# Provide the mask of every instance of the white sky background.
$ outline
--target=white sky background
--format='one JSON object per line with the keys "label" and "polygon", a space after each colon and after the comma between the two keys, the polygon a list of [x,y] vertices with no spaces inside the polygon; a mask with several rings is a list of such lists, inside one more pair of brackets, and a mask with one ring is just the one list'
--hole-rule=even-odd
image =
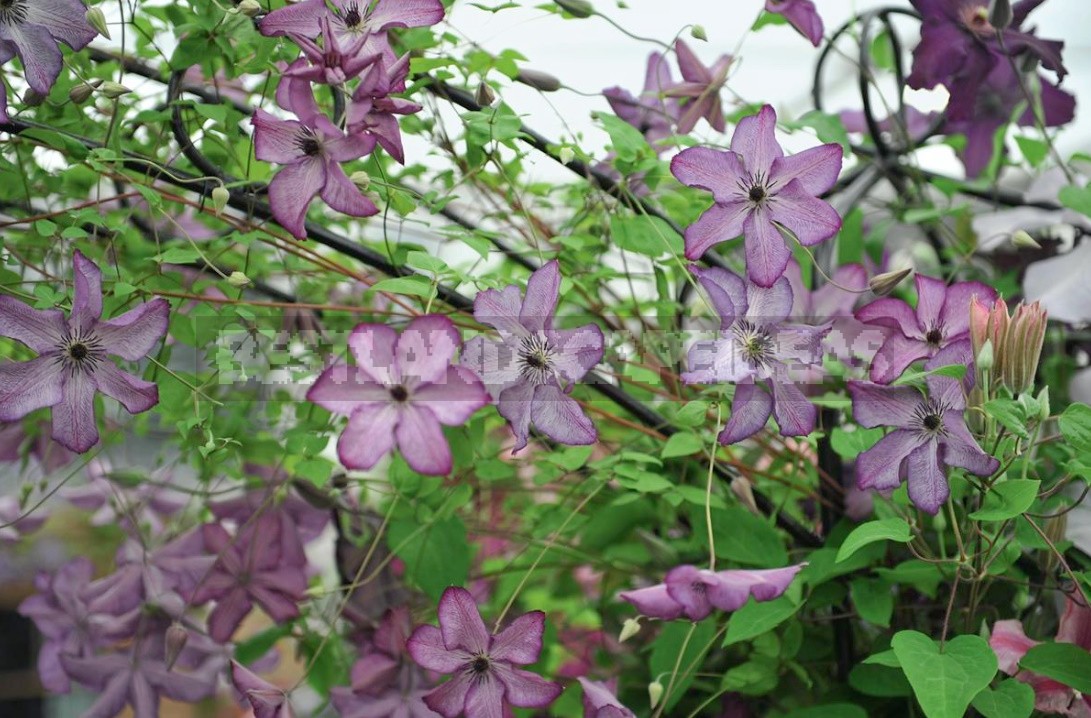
{"label": "white sky background", "polygon": [[[728,109],[734,101],[731,92],[750,102],[771,102],[783,117],[797,117],[812,108],[810,96],[813,70],[820,52],[789,26],[766,27],[755,33],[747,33],[764,4],[764,0],[629,0],[629,8],[618,9],[614,0],[594,0],[595,7],[634,34],[670,42],[679,32],[706,64],[741,47],[741,63],[734,70],[723,100]],[[526,66],[547,71],[579,92],[594,93],[617,84],[637,94],[642,87],[646,58],[657,46],[627,37],[600,18],[567,20],[532,5],[491,14],[461,0],[448,15],[449,28],[493,53],[512,47],[528,58]],[[1065,40],[1064,58],[1070,73],[1062,86],[1079,98],[1076,120],[1061,134],[1058,144],[1064,154],[1091,148],[1091,45],[1088,37],[1087,0],[1048,0],[1030,16],[1041,37]],[[585,97],[565,89],[546,95],[520,85],[505,90],[503,97],[535,129],[556,140],[566,134],[565,125],[585,135],[579,146],[596,153],[606,142],[605,134],[594,126],[590,112],[610,110],[603,97]],[[910,8],[908,0],[816,0],[828,35],[856,12],[884,6]],[[827,80],[827,111],[859,107],[855,73],[840,63],[841,78]],[[960,176],[961,168],[950,151],[940,147],[924,160],[937,169]],[[533,163],[537,177],[561,178],[565,174],[546,160]],[[918,38],[916,21],[905,21],[903,41],[910,49]],[[711,142],[727,142],[702,121],[694,134]],[[694,41],[684,28],[692,23],[704,26],[709,42]],[[914,99],[923,110],[942,106],[942,97]],[[815,142],[802,136],[786,143],[794,152]],[[501,0],[481,0],[483,5],[499,5]]]}

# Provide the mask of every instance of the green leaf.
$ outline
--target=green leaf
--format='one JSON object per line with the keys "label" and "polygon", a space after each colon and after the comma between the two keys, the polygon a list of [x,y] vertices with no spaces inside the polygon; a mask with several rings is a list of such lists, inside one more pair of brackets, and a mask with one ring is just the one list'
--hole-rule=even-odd
{"label": "green leaf", "polygon": [[782,596],[774,600],[759,603],[752,598],[731,616],[723,645],[726,646],[745,641],[770,631],[795,614],[801,606],[788,596]]}
{"label": "green leaf", "polygon": [[1086,186],[1082,188],[1074,186],[1066,186],[1061,189],[1058,196],[1060,202],[1063,206],[1067,207],[1087,216],[1091,216],[1091,182]]}
{"label": "green leaf", "polygon": [[1047,142],[1030,137],[1020,136],[1015,136],[1015,142],[1019,147],[1022,154],[1033,167],[1039,167],[1047,156],[1049,151]]}
{"label": "green leaf", "polygon": [[991,689],[985,689],[974,698],[972,704],[974,708],[986,718],[1027,718],[1033,713],[1035,696],[1033,689],[1027,684],[1014,679],[1009,679],[1000,683],[995,690]]}
{"label": "green leaf", "polygon": [[867,712],[858,705],[847,703],[832,703],[820,706],[812,706],[807,708],[795,709],[791,711],[791,718],[868,718]]}
{"label": "green leaf", "polygon": [[387,540],[391,550],[406,563],[406,578],[414,582],[434,600],[438,600],[447,586],[464,584],[467,578],[472,559],[472,555],[465,526],[456,516],[437,521],[416,534],[418,523],[410,521],[393,521],[389,527]]}
{"label": "green leaf", "polygon": [[395,294],[424,297],[430,297],[435,290],[434,286],[427,278],[418,276],[398,277],[384,279],[372,285],[369,291],[380,291]]}
{"label": "green leaf", "polygon": [[909,524],[902,518],[889,518],[876,521],[868,522],[857,527],[848,535],[837,552],[836,562],[840,562],[845,560],[865,545],[880,541],[894,541],[907,544],[912,538],[912,534]]}
{"label": "green leaf", "polygon": [[448,265],[441,259],[425,252],[415,251],[410,251],[407,255],[407,264],[414,268],[435,273],[439,273],[448,269]]}
{"label": "green leaf", "polygon": [[591,115],[600,122],[609,135],[613,149],[619,159],[626,162],[635,162],[642,154],[650,153],[650,146],[642,133],[635,127],[611,114],[599,112],[595,112]]}
{"label": "green leaf", "polygon": [[788,565],[788,556],[780,536],[774,528],[765,520],[755,516],[741,507],[734,506],[724,510],[712,510],[713,531],[715,540],[716,555],[720,558],[763,567]]}
{"label": "green leaf", "polygon": [[1079,403],[1073,403],[1062,414],[1059,421],[1062,434],[1067,442],[1075,449],[1080,452],[1086,452],[1091,451],[1091,406]]}
{"label": "green leaf", "polygon": [[[699,623],[671,622],[664,627],[654,642],[649,662],[652,675],[662,676],[665,688],[677,663],[679,667],[671,694],[663,696],[665,714],[669,715],[671,709],[684,694],[694,679],[695,675],[712,643],[712,638],[716,631],[714,619],[707,619]],[[682,654],[683,644],[686,650]],[[689,673],[684,672],[690,667]]]}
{"label": "green leaf", "polygon": [[851,150],[849,136],[843,124],[838,116],[821,112],[817,110],[811,110],[792,123],[788,126],[803,126],[813,128],[817,136],[822,142],[841,145],[846,156]]}
{"label": "green leaf", "polygon": [[850,585],[850,595],[860,617],[869,622],[882,627],[889,627],[890,619],[892,615],[894,606],[894,598],[890,584],[883,580],[877,579],[860,578],[852,581]]}
{"label": "green leaf", "polygon": [[848,431],[840,427],[834,427],[831,433],[830,440],[831,446],[838,455],[848,459],[854,459],[861,453],[872,447],[884,434],[883,429],[879,427],[868,429],[858,428],[853,431]]}
{"label": "green leaf", "polygon": [[942,651],[936,641],[920,632],[908,630],[896,633],[891,641],[891,645],[925,715],[929,718],[961,718],[974,697],[988,686],[998,669],[998,662],[995,654],[984,639],[975,635],[957,636],[946,643]]}
{"label": "green leaf", "polygon": [[996,399],[985,402],[984,411],[994,418],[1011,432],[1022,438],[1029,438],[1029,432],[1026,427],[1026,418],[1022,405],[1012,399]]}
{"label": "green leaf", "polygon": [[674,232],[666,222],[659,218],[646,215],[627,216],[615,215],[610,217],[610,231],[613,241],[621,248],[654,258],[658,258],[666,254],[680,255],[683,251],[682,237]]}
{"label": "green leaf", "polygon": [[700,437],[694,434],[686,433],[675,433],[669,437],[661,452],[661,458],[665,459],[691,455],[700,452],[703,447]]}
{"label": "green leaf", "polygon": [[1067,643],[1042,643],[1030,649],[1019,663],[1020,667],[1043,676],[1050,678],[1085,694],[1091,694],[1091,653],[1078,645]]}
{"label": "green leaf", "polygon": [[198,261],[202,254],[196,249],[192,247],[173,247],[166,250],[156,257],[157,262],[171,264],[188,264]]}
{"label": "green leaf", "polygon": [[237,644],[235,650],[235,659],[244,664],[250,664],[262,657],[282,638],[290,635],[292,631],[292,622],[288,621],[273,626]]}
{"label": "green leaf", "polygon": [[970,518],[980,521],[1003,521],[1021,515],[1031,507],[1037,497],[1040,481],[1033,480],[1015,479],[995,485],[986,496],[982,508],[970,514]]}

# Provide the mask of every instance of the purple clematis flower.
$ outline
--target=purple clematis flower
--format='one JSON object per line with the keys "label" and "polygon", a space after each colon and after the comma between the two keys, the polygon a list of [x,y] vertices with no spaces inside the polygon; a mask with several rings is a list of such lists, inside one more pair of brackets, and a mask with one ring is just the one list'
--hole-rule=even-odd
{"label": "purple clematis flower", "polygon": [[362,35],[352,38],[352,42],[343,47],[332,27],[328,15],[320,19],[322,45],[302,35],[292,33],[288,36],[302,49],[303,57],[291,64],[284,72],[284,76],[296,78],[310,82],[339,86],[358,75],[366,68],[378,60],[380,53],[365,54],[364,49],[368,36]]}
{"label": "purple clematis flower", "polygon": [[810,367],[821,360],[821,341],[829,330],[829,324],[819,327],[785,324],[793,303],[792,291],[788,279],[783,276],[769,289],[744,280],[727,270],[716,268],[703,270],[693,267],[692,271],[708,294],[713,307],[722,320],[718,339],[696,342],[689,351],[689,370],[681,375],[686,383],[736,383],[731,415],[719,437],[721,444],[731,444],[749,437],[764,427],[771,413],[775,416],[784,436],[805,436],[814,430],[817,411],[794,382],[793,372]]}
{"label": "purple clematis flower", "polygon": [[675,85],[668,62],[662,54],[654,52],[649,55],[643,91],[635,98],[631,93],[617,86],[605,89],[603,93],[617,117],[637,128],[657,152],[668,148],[657,143],[673,134],[673,124],[679,120],[680,110],[677,99],[666,97],[666,92]]}
{"label": "purple clematis flower", "polygon": [[[62,65],[62,54],[56,43],[63,42],[74,50],[82,49],[99,34],[85,19],[86,7],[78,0],[6,0],[0,4],[0,65],[16,54],[23,63],[27,85],[43,96],[47,95],[59,75]],[[5,99],[0,96],[0,119],[4,117]]]}
{"label": "purple clematis flower", "polygon": [[751,596],[758,602],[770,601],[784,594],[796,576],[806,563],[777,569],[753,570],[729,570],[716,572],[687,565],[679,566],[668,572],[662,584],[620,593],[619,597],[633,605],[642,615],[663,620],[671,620],[683,617],[696,622],[708,617],[713,610],[734,611],[742,607]]}
{"label": "purple clematis flower", "polygon": [[351,133],[372,136],[398,163],[404,163],[404,154],[399,126],[396,115],[414,114],[422,109],[421,105],[402,98],[390,97],[391,94],[404,92],[406,88],[405,82],[408,75],[410,55],[406,54],[396,61],[380,58],[363,76],[353,95],[346,112],[347,127]]}
{"label": "purple clematis flower", "polygon": [[52,693],[67,693],[71,688],[71,680],[61,663],[61,655],[88,657],[96,650],[130,638],[135,632],[140,616],[140,607],[118,605],[113,596],[103,590],[106,584],[93,580],[94,567],[89,559],[81,556],[62,566],[53,574],[42,572],[35,579],[36,593],[23,601],[18,608],[20,614],[32,620],[45,639],[38,653],[38,671],[42,684]]}
{"label": "purple clematis flower", "polygon": [[824,32],[823,22],[812,0],[766,0],[765,10],[769,12],[778,14],[784,17],[799,33],[805,37],[816,47],[821,44]]}
{"label": "purple clematis flower", "polygon": [[713,192],[714,205],[685,230],[685,256],[694,261],[715,245],[743,234],[749,278],[761,286],[770,288],[783,273],[792,253],[781,227],[786,228],[801,244],[810,246],[831,238],[841,228],[841,218],[831,206],[816,197],[832,187],[841,169],[843,154],[839,144],[826,144],[786,157],[775,138],[776,112],[767,104],[758,114],[741,119],[732,138],[730,152],[699,147],[685,149],[671,161],[671,172],[684,184]]}
{"label": "purple clematis flower", "polygon": [[53,438],[71,451],[83,453],[100,440],[94,410],[94,394],[99,391],[117,400],[132,414],[146,411],[159,403],[157,386],[122,371],[107,356],[117,356],[129,361],[137,361],[149,354],[167,331],[169,305],[165,299],[157,298],[112,320],[102,320],[101,271],[78,250],[74,256],[74,276],[75,290],[71,315],[66,319],[60,310],[36,310],[9,296],[0,296],[0,334],[19,341],[40,354],[37,358],[24,363],[0,365],[0,421],[16,420],[39,408],[52,407]]}
{"label": "purple clematis flower", "polygon": [[251,120],[254,127],[255,156],[259,159],[284,165],[269,184],[270,207],[277,221],[299,239],[305,239],[307,235],[304,224],[308,205],[318,195],[334,210],[351,216],[362,217],[376,214],[378,210],[372,201],[363,195],[347,176],[339,163],[363,157],[373,150],[376,139],[366,136],[345,134],[325,117],[317,114],[297,120],[280,120],[258,108]]}
{"label": "purple clematis flower", "polygon": [[[996,64],[1009,64],[1009,60],[1002,53],[995,30],[988,21],[988,0],[910,0],[922,17],[921,41],[913,51],[913,68],[906,81],[913,89],[930,89],[939,84],[948,84],[960,77],[972,85],[983,81]],[[1046,68],[1055,71],[1061,79],[1067,73],[1060,58],[1064,42],[1044,40],[1019,29],[1029,13],[1044,0],[1022,0],[1013,4],[1013,21],[1003,32],[1004,49],[1013,56],[1027,54],[1038,58]]]}
{"label": "purple clematis flower", "polygon": [[553,323],[559,296],[560,276],[557,260],[552,260],[534,272],[528,280],[525,298],[516,285],[509,285],[501,290],[486,289],[476,296],[473,313],[478,322],[497,328],[501,336],[500,343],[477,336],[466,343],[461,362],[482,377],[491,394],[498,402],[500,414],[509,422],[516,439],[513,451],[519,451],[527,445],[531,423],[555,442],[573,445],[593,444],[597,439],[597,431],[580,407],[566,392],[600,361],[603,354],[604,338],[598,326],[590,324],[571,330],[554,329]]}
{"label": "purple clematis flower", "polygon": [[62,654],[61,663],[72,679],[99,693],[97,700],[80,718],[113,718],[122,712],[126,705],[132,706],[132,715],[153,718],[159,715],[159,702],[161,695],[177,701],[196,702],[215,695],[219,675],[226,662],[223,653],[210,645],[186,645],[172,668],[166,666],[166,631],[170,623],[145,617],[142,630],[129,646],[120,651],[83,657]]}
{"label": "purple clematis flower", "polygon": [[285,690],[276,686],[261,678],[233,659],[231,665],[231,679],[234,686],[245,698],[252,708],[255,718],[294,718],[294,712]]}
{"label": "purple clematis flower", "polygon": [[[988,643],[998,658],[1000,670],[1031,686],[1035,695],[1035,709],[1048,714],[1059,714],[1075,718],[1091,718],[1091,695],[1081,695],[1068,686],[1046,677],[1019,668],[1019,663],[1029,650],[1041,642],[1026,637],[1021,621],[1016,620],[1005,620],[994,623]],[[1091,608],[1070,596],[1065,596],[1065,609],[1061,617],[1055,639],[1056,643],[1070,643],[1091,652]]]}
{"label": "purple clematis flower", "polygon": [[376,715],[390,718],[435,718],[436,714],[424,702],[424,697],[434,686],[421,669],[408,660],[406,644],[411,628],[408,607],[400,606],[387,612],[371,640],[361,650],[361,654],[351,670],[351,688],[336,687],[331,690],[331,701],[342,718],[371,718]]}
{"label": "purple clematis flower", "polygon": [[[6,85],[0,77],[0,123],[5,123],[10,121],[7,111],[7,94]],[[15,56],[15,48],[10,43],[0,40],[0,66],[2,66]]]}
{"label": "purple clematis flower", "polygon": [[279,513],[261,514],[233,537],[219,524],[206,524],[202,529],[206,552],[217,557],[216,563],[197,585],[191,596],[192,604],[199,605],[214,599],[217,603],[208,618],[210,636],[218,643],[227,643],[238,626],[257,602],[276,622],[284,622],[299,615],[298,603],[303,600],[307,582],[304,570],[306,563],[302,545],[283,515]]}
{"label": "purple clematis flower", "polygon": [[463,588],[449,587],[442,596],[438,608],[439,628],[429,625],[418,627],[406,643],[410,655],[422,668],[453,676],[450,680],[427,694],[423,699],[428,707],[445,718],[491,718],[504,715],[506,707],[542,708],[553,702],[563,690],[561,686],[517,667],[537,662],[541,648],[546,614],[535,610],[521,616],[499,634],[489,635],[471,594]]}
{"label": "purple clematis flower", "polygon": [[720,93],[727,79],[727,74],[733,58],[729,55],[723,55],[710,67],[706,67],[684,41],[678,39],[675,43],[675,52],[683,81],[674,84],[666,93],[666,97],[686,99],[678,123],[678,134],[686,134],[692,131],[699,119],[705,118],[715,130],[722,133],[726,128]]}
{"label": "purple clematis flower", "polygon": [[995,290],[979,282],[961,282],[948,286],[941,280],[918,274],[915,279],[918,295],[917,307],[915,311],[905,302],[897,298],[885,297],[876,300],[856,311],[856,318],[865,323],[889,328],[893,330],[874,357],[870,374],[871,381],[886,384],[894,380],[915,360],[935,357],[941,350],[965,343],[965,352],[969,353],[970,302],[975,295],[990,307],[997,297]]}
{"label": "purple clematis flower", "polygon": [[960,467],[978,476],[988,476],[997,470],[999,462],[982,450],[967,428],[964,417],[965,390],[961,382],[949,377],[930,375],[926,379],[928,390],[926,395],[913,386],[885,386],[866,382],[850,381],[848,385],[853,401],[853,415],[858,423],[867,428],[887,426],[896,428],[858,457],[856,463],[857,486],[861,489],[892,490],[901,484],[904,469],[910,498],[917,508],[934,515],[950,495],[945,469],[950,466]]}
{"label": "purple clematis flower", "polygon": [[583,702],[584,718],[636,718],[635,714],[618,700],[613,691],[604,683],[597,681],[592,681],[580,676],[579,682],[583,690]]}
{"label": "purple clematis flower", "polygon": [[349,416],[349,422],[338,443],[339,460],[350,469],[370,469],[396,445],[412,468],[419,473],[444,476],[452,470],[452,458],[441,425],[456,426],[465,423],[474,412],[488,403],[488,394],[479,379],[466,369],[451,363],[462,341],[458,331],[447,317],[429,315],[415,318],[400,335],[386,325],[359,324],[347,341],[357,365],[336,364],[326,369],[307,393],[307,399],[335,413]]}
{"label": "purple clematis flower", "polygon": [[[994,153],[994,138],[998,130],[1012,120],[1012,115],[1017,105],[1026,102],[1014,70],[1007,61],[997,63],[984,80],[969,77],[957,80],[950,85],[951,96],[946,113],[945,133],[966,135],[966,145],[959,153],[968,177],[976,177],[989,165]],[[1052,83],[1042,74],[1038,73],[1042,118],[1046,127],[1057,127],[1068,123],[1074,118],[1076,98]],[[1028,108],[1015,120],[1019,126],[1034,126],[1036,122],[1033,110]],[[1029,78],[1026,82],[1031,87]]]}
{"label": "purple clematis flower", "polygon": [[368,39],[363,51],[370,55],[377,50],[393,56],[384,32],[392,28],[420,27],[433,25],[443,20],[444,10],[441,0],[379,0],[373,6],[369,0],[332,0],[332,9],[322,0],[305,0],[268,13],[260,22],[260,32],[268,37],[292,34],[316,37],[322,32],[322,20],[328,17],[334,34],[342,45],[351,45],[360,37]]}

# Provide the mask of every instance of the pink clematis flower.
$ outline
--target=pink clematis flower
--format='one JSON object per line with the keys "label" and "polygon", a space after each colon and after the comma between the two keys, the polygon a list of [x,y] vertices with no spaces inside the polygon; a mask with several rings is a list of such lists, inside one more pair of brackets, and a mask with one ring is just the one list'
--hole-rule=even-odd
{"label": "pink clematis flower", "polygon": [[661,141],[673,135],[673,124],[679,120],[680,108],[677,99],[667,97],[666,92],[675,85],[668,62],[662,54],[653,51],[648,57],[644,86],[640,95],[636,98],[628,91],[618,86],[603,89],[603,93],[617,117],[638,129],[658,153],[668,148]]}
{"label": "pink clematis flower", "polygon": [[351,216],[362,217],[376,214],[378,210],[372,201],[363,195],[341,168],[340,163],[365,156],[373,150],[376,139],[366,136],[345,134],[324,116],[300,114],[301,120],[280,120],[259,108],[253,116],[255,155],[258,159],[284,165],[269,184],[270,207],[276,220],[298,239],[306,239],[307,233],[304,225],[307,210],[313,198],[320,195],[330,208]]}
{"label": "pink clematis flower", "polygon": [[979,476],[988,476],[997,470],[999,462],[982,450],[966,426],[964,415],[966,400],[962,383],[949,377],[931,375],[926,378],[928,389],[927,396],[912,386],[887,386],[865,382],[850,381],[848,386],[853,402],[853,415],[858,423],[867,428],[889,426],[895,429],[856,459],[857,486],[861,489],[892,490],[899,486],[905,474],[910,499],[921,510],[934,515],[948,498],[950,491],[946,476],[946,467],[957,466]]}
{"label": "pink clematis flower", "polygon": [[328,19],[339,43],[349,46],[361,36],[368,40],[364,51],[380,50],[392,55],[385,33],[388,29],[431,26],[443,19],[444,9],[440,0],[378,0],[374,5],[368,0],[332,0],[332,9],[327,6],[326,0],[305,0],[273,11],[260,21],[260,32],[267,36],[294,34],[315,37],[322,32],[322,19]]}
{"label": "pink clematis flower", "polygon": [[448,444],[442,432],[442,425],[455,426],[465,423],[474,412],[488,403],[488,394],[479,379],[470,370],[451,364],[462,338],[451,321],[445,317],[428,315],[413,320],[400,335],[387,325],[359,324],[348,339],[349,348],[356,360],[356,367],[336,363],[324,371],[308,392],[307,399],[335,413],[349,416],[349,422],[338,443],[338,451],[342,464],[351,469],[370,469],[396,445],[415,472],[432,475],[446,475],[452,470],[452,458]]}
{"label": "pink clematis flower", "polygon": [[497,401],[500,414],[509,421],[516,440],[514,452],[527,446],[531,423],[555,442],[572,445],[593,444],[597,439],[597,431],[577,402],[567,395],[572,385],[584,377],[603,357],[604,338],[598,326],[591,324],[568,330],[554,329],[553,322],[559,297],[560,275],[557,260],[552,260],[534,272],[528,280],[525,297],[521,297],[518,286],[510,285],[501,290],[484,290],[474,300],[474,316],[480,323],[495,327],[501,335],[500,343],[477,336],[466,343],[462,363],[480,375]]}
{"label": "pink clematis flower", "polygon": [[665,94],[667,97],[685,100],[678,122],[678,134],[685,134],[691,132],[699,119],[703,118],[707,120],[712,128],[719,132],[724,132],[726,128],[720,93],[727,79],[727,74],[733,58],[729,55],[723,55],[710,67],[706,67],[683,40],[675,40],[675,53],[683,80],[672,85]]}
{"label": "pink clematis flower", "polygon": [[815,245],[835,235],[841,227],[841,219],[835,209],[816,197],[833,186],[841,169],[843,154],[839,144],[826,144],[786,157],[775,138],[776,112],[767,104],[758,114],[741,119],[732,138],[730,152],[698,147],[685,149],[671,161],[671,172],[684,184],[713,192],[714,205],[685,230],[685,256],[695,261],[716,244],[744,235],[749,278],[763,287],[771,287],[783,273],[792,253],[782,229],[787,229],[802,245]]}
{"label": "pink clematis flower", "polygon": [[[1031,648],[1040,643],[1027,637],[1019,620],[1004,620],[994,623],[988,643],[998,657],[1000,671],[1032,686],[1035,694],[1035,708],[1044,713],[1065,715],[1074,718],[1091,718],[1091,696],[1077,694],[1072,688],[1053,680],[1019,668],[1019,662]],[[1071,643],[1091,652],[1091,609],[1069,596],[1065,597],[1065,609],[1060,621],[1056,638],[1056,642]]]}
{"label": "pink clematis flower", "polygon": [[350,43],[343,46],[332,28],[328,16],[320,19],[322,46],[304,35],[292,34],[288,36],[302,49],[303,57],[291,64],[284,73],[284,77],[292,77],[311,82],[339,86],[358,75],[367,67],[379,59],[380,55],[376,53],[367,53],[364,46],[367,40],[367,36],[354,37]]}
{"label": "pink clematis flower", "polygon": [[584,718],[635,718],[635,714],[628,708],[621,704],[615,695],[613,690],[603,683],[598,681],[592,681],[580,676],[579,681],[583,691],[583,702]]}
{"label": "pink clematis flower", "polygon": [[766,0],[765,10],[769,12],[778,14],[785,18],[799,33],[805,37],[817,48],[821,43],[824,31],[823,23],[812,0]]}
{"label": "pink clematis flower", "polygon": [[857,310],[855,317],[861,322],[894,329],[874,356],[870,374],[872,381],[885,384],[895,380],[914,360],[935,358],[943,349],[946,353],[959,352],[970,356],[970,302],[975,295],[990,308],[997,297],[995,290],[979,282],[961,282],[948,286],[941,280],[918,274],[915,278],[918,296],[915,312],[905,301],[890,297],[880,298]]}
{"label": "pink clematis flower", "polygon": [[402,98],[390,97],[392,93],[404,92],[406,88],[405,82],[408,75],[410,56],[406,54],[396,61],[382,57],[366,71],[353,95],[346,112],[347,127],[350,132],[373,137],[398,163],[404,163],[404,155],[397,115],[413,114],[421,110],[421,105]]}
{"label": "pink clematis flower", "polygon": [[710,615],[713,610],[734,611],[742,607],[751,596],[758,602],[770,601],[784,594],[796,576],[807,565],[803,563],[779,569],[751,570],[728,570],[716,572],[687,565],[678,566],[667,573],[664,583],[620,593],[619,597],[633,605],[642,615],[663,620],[671,620],[684,617],[692,621],[700,621]]}
{"label": "pink clematis flower", "polygon": [[157,386],[122,371],[107,357],[116,356],[135,362],[149,354],[167,331],[169,305],[165,299],[157,298],[112,320],[102,320],[101,271],[78,250],[74,256],[75,292],[71,314],[66,320],[61,310],[36,310],[9,296],[0,296],[0,334],[21,342],[39,354],[37,358],[21,363],[0,365],[0,421],[15,421],[40,408],[52,407],[53,438],[68,449],[80,453],[89,450],[99,439],[94,410],[94,395],[99,391],[117,400],[132,414],[146,411],[159,403]]}
{"label": "pink clematis flower", "polygon": [[470,592],[458,587],[450,587],[444,593],[438,606],[439,628],[429,625],[418,627],[406,643],[410,654],[422,668],[453,676],[450,680],[427,694],[423,699],[427,706],[445,718],[491,718],[504,715],[505,707],[543,708],[553,702],[562,691],[562,687],[535,674],[516,667],[537,662],[541,648],[546,614],[538,610],[522,615],[498,635],[489,635]]}
{"label": "pink clematis flower", "polygon": [[294,713],[286,692],[282,689],[261,678],[233,659],[231,665],[231,679],[234,686],[245,698],[253,710],[254,718],[294,718]]}
{"label": "pink clematis flower", "polygon": [[[23,64],[27,83],[32,89],[44,96],[48,94],[62,68],[62,54],[57,43],[63,42],[74,50],[82,49],[99,34],[85,19],[86,7],[78,0],[8,0],[0,4],[0,65],[17,55]],[[5,119],[5,99],[0,88],[0,119]]]}
{"label": "pink clematis flower", "polygon": [[197,606],[212,600],[217,602],[208,619],[209,635],[220,644],[228,642],[239,625],[257,602],[274,621],[283,622],[300,615],[298,605],[303,599],[307,584],[305,572],[306,560],[299,538],[293,531],[294,527],[282,512],[261,515],[245,526],[232,538],[220,524],[208,524],[202,527],[205,550],[217,558],[215,565],[195,587],[190,601]]}

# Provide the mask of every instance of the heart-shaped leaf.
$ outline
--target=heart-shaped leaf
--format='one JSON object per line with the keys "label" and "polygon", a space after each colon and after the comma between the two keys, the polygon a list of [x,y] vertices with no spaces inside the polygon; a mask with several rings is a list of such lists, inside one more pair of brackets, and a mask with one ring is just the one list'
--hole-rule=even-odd
{"label": "heart-shaped leaf", "polygon": [[961,718],[974,697],[987,687],[997,671],[998,664],[996,656],[985,640],[978,636],[966,635],[956,637],[946,643],[942,651],[936,641],[917,631],[899,631],[891,641],[891,645],[923,711],[928,718]]}
{"label": "heart-shaped leaf", "polygon": [[999,684],[995,690],[987,689],[978,694],[973,700],[973,707],[986,718],[1029,718],[1034,708],[1034,691],[1028,684],[1012,679],[1008,679]]}
{"label": "heart-shaped leaf", "polygon": [[1064,684],[1083,693],[1091,693],[1091,654],[1081,647],[1071,643],[1042,643],[1030,649],[1020,661],[1020,667]]}
{"label": "heart-shaped leaf", "polygon": [[868,522],[857,527],[848,535],[837,552],[836,562],[844,561],[865,545],[879,541],[886,541],[909,542],[912,538],[912,532],[907,522],[900,518],[890,518]]}

